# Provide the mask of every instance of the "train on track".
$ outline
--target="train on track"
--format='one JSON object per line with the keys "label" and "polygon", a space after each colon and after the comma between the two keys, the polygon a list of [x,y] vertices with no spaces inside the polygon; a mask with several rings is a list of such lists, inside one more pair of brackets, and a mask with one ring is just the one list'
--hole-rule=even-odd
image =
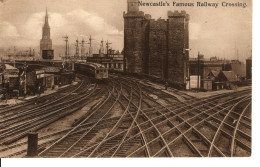
{"label": "train on track", "polygon": [[75,71],[77,71],[77,72],[82,74],[91,76],[98,80],[104,80],[108,78],[108,69],[104,67],[104,65],[96,63],[75,63]]}

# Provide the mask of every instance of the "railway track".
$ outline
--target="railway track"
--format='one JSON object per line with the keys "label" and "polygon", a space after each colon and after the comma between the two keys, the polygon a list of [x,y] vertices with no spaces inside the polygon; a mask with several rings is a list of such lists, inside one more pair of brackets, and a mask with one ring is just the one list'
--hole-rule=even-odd
{"label": "railway track", "polygon": [[[130,81],[126,78],[118,78],[110,82],[105,100],[101,103],[78,124],[60,139],[53,143],[39,154],[41,157],[164,157],[168,156],[172,157],[177,156],[184,157],[189,156],[196,157],[219,156],[227,157],[232,156],[250,156],[251,152],[251,108],[250,110],[251,102],[250,90],[223,94],[201,99],[191,99],[184,102],[178,102],[171,104],[163,104],[149,96],[142,86],[137,82]],[[90,128],[83,129],[79,132],[79,127],[87,121],[96,121]],[[111,118],[116,118],[111,121],[105,126],[101,125]],[[113,117],[113,110],[116,110],[119,116]],[[120,111],[118,105],[122,107]]]}
{"label": "railway track", "polygon": [[[186,138],[184,138],[185,140],[191,148],[190,149],[196,152],[201,156],[203,155],[196,149],[196,148],[189,140],[186,136],[183,136]],[[164,144],[167,149],[166,153],[163,154],[163,156],[167,155],[171,155],[172,157],[172,154],[169,150],[169,146],[166,144]],[[174,123],[168,120],[167,124],[168,123],[172,124],[170,125],[173,126],[174,126]],[[161,144],[166,142],[164,141],[160,141]],[[187,123],[185,126],[188,126],[186,125],[190,126],[191,125]],[[162,138],[161,135],[157,134],[160,138]],[[150,148],[152,149],[156,147],[154,147],[154,146]],[[180,129],[176,129],[179,131],[180,133]],[[152,128],[155,129],[156,129],[156,127]],[[184,128],[185,129],[187,127],[184,127]],[[158,143],[157,141],[156,143]]]}
{"label": "railway track", "polygon": [[[165,89],[165,85],[158,83],[156,83],[156,87],[159,87],[157,88],[153,87],[155,84],[150,81],[146,79],[141,79],[130,77],[122,76],[120,75],[121,78],[132,80],[138,82],[144,91],[147,90],[150,92],[154,92],[152,93],[157,94],[160,96],[164,96],[164,98],[167,97],[172,99],[172,98],[176,100],[176,97],[173,96],[162,91],[163,90]],[[174,88],[170,87],[169,86],[168,90],[173,93],[181,97],[185,100],[193,99],[194,97],[187,94]],[[117,77],[119,76],[115,75],[111,74],[110,77]]]}
{"label": "railway track", "polygon": [[[94,137],[98,132],[100,129],[105,127],[101,126],[96,126],[102,123],[100,122],[105,119],[109,116],[110,112],[114,106],[117,100],[115,100],[111,97],[113,93],[115,93],[114,87],[112,85],[112,88],[107,87],[107,91],[106,98],[95,108],[91,111],[89,113],[84,120],[83,120],[70,131],[61,138],[46,149],[42,152],[39,154],[42,156],[52,156],[53,152],[54,152],[56,156],[60,157],[65,156],[71,152],[73,152],[73,149],[80,147],[85,140],[88,140]],[[71,134],[75,132],[81,125],[82,124],[87,121],[92,121],[90,120],[94,120],[97,122],[91,126],[90,129],[87,129],[81,133],[79,133],[75,138],[75,135],[71,136]],[[58,152],[55,150],[59,150]]]}
{"label": "railway track", "polygon": [[43,128],[59,119],[68,115],[78,110],[84,106],[89,98],[101,91],[97,91],[97,86],[85,81],[83,81],[76,89],[72,90],[68,89],[70,91],[54,100],[37,107],[31,109],[23,110],[18,113],[9,113],[1,117],[0,124],[1,129],[0,138],[2,144],[9,144],[18,140],[26,136],[29,131],[36,131]]}
{"label": "railway track", "polygon": [[36,97],[33,98],[28,100],[23,100],[25,101],[14,105],[13,105],[0,108],[0,116],[2,116],[2,117],[8,114],[13,114],[18,113],[22,110],[29,109],[35,107],[37,107],[45,103],[49,103],[47,102],[51,99],[56,99],[60,97],[64,96],[65,93],[72,91],[77,88],[78,85],[71,85],[60,89],[56,92],[48,95]]}

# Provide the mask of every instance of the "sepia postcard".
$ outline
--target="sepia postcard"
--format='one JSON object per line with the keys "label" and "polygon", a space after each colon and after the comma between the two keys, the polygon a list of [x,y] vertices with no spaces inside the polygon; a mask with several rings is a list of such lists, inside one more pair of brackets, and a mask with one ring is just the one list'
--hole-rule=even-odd
{"label": "sepia postcard", "polygon": [[0,158],[6,159],[15,158],[116,158],[197,157],[251,157],[252,153],[252,99],[252,0],[244,0],[135,0],[0,0]]}

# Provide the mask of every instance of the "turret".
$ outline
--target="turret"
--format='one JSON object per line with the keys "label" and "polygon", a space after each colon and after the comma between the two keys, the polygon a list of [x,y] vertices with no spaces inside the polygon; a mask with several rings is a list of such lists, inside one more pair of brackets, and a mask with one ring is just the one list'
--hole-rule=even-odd
{"label": "turret", "polygon": [[137,12],[135,13],[139,12],[138,0],[127,0],[127,11],[128,13],[133,12]]}

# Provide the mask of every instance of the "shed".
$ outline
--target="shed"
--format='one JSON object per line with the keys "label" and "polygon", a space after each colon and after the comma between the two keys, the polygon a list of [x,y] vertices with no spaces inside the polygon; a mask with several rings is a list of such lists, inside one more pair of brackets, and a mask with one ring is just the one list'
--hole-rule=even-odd
{"label": "shed", "polygon": [[208,79],[212,79],[216,80],[220,72],[220,70],[211,70],[208,75],[207,77]]}
{"label": "shed", "polygon": [[206,79],[203,80],[203,88],[206,90],[217,90],[217,86],[216,82],[218,81],[218,76],[221,71],[219,70],[211,70],[208,74]]}
{"label": "shed", "polygon": [[232,88],[230,89],[236,88],[236,84],[239,80],[237,75],[232,71],[221,71],[218,76],[218,79],[219,83],[223,84],[224,87],[229,89]]}
{"label": "shed", "polygon": [[18,77],[19,73],[19,69],[16,68],[8,64],[5,64],[4,71],[3,70],[4,79],[4,83],[7,84],[8,84],[8,86],[11,90],[15,89],[19,89],[19,79]]}
{"label": "shed", "polygon": [[61,68],[57,67],[48,66],[44,67],[43,66],[42,71],[43,69],[46,74],[54,74],[54,84],[57,85],[59,84],[60,80],[61,72]]}
{"label": "shed", "polygon": [[236,74],[232,71],[221,71],[218,76],[220,81],[222,80],[223,81],[234,82],[238,81],[238,78]]}
{"label": "shed", "polygon": [[19,71],[20,70],[8,64],[5,64],[5,66],[4,73],[5,77],[18,77]]}
{"label": "shed", "polygon": [[63,85],[71,84],[75,79],[75,74],[72,72],[63,72],[64,73],[61,73],[60,83],[63,87]]}
{"label": "shed", "polygon": [[[45,85],[45,78],[44,80],[45,75],[43,70],[32,70],[34,71],[30,71],[26,72],[26,81],[27,91],[26,93],[30,95],[34,95],[37,91],[38,86],[42,86]],[[25,82],[25,73],[22,73],[20,77],[20,89],[21,93],[24,92]]]}
{"label": "shed", "polygon": [[45,87],[46,89],[51,88],[54,86],[54,74],[46,74],[44,75],[45,77]]}

